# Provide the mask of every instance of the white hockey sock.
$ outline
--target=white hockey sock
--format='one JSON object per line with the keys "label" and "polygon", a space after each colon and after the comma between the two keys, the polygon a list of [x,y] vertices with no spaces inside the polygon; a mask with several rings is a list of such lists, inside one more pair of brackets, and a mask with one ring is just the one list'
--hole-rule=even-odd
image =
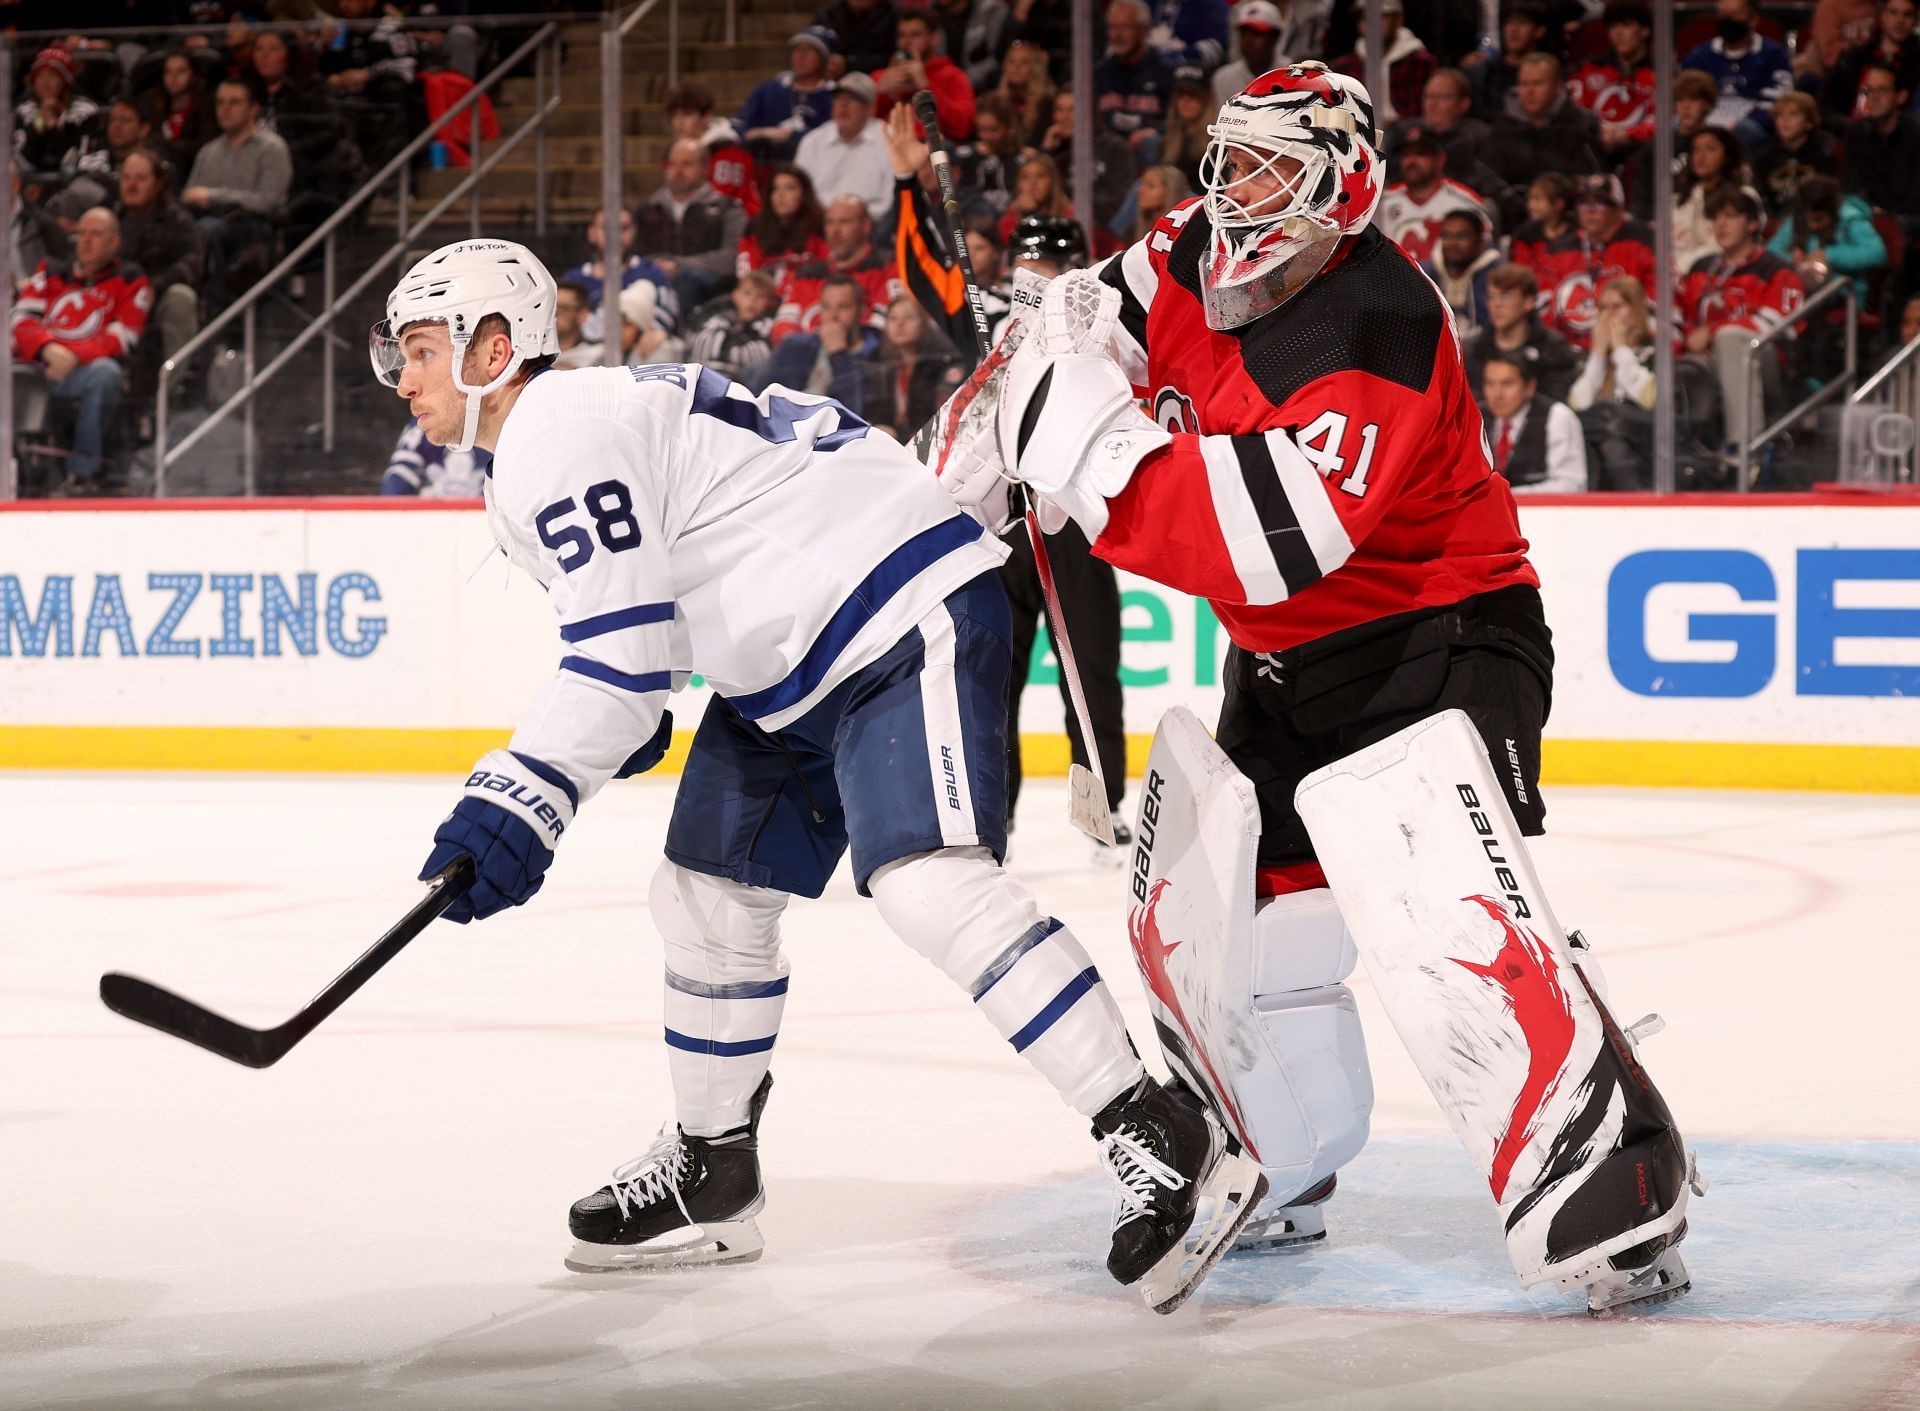
{"label": "white hockey sock", "polygon": [[1058,920],[1041,914],[1030,892],[980,848],[956,848],[909,858],[878,870],[868,886],[893,931],[967,991],[998,1032],[1046,1078],[1069,1105],[1090,1118],[1145,1074],[1113,997],[1081,944]]}
{"label": "white hockey sock", "polygon": [[665,951],[664,1027],[677,1119],[688,1135],[715,1136],[747,1123],[750,1100],[770,1065],[788,987],[788,965],[779,950],[778,923],[787,895],[690,872],[668,861],[656,874],[649,900]]}

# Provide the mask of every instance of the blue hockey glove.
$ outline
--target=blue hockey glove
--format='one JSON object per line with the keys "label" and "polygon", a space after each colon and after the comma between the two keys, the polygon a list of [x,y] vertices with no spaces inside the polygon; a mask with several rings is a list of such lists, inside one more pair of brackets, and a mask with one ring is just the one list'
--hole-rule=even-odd
{"label": "blue hockey glove", "polygon": [[615,779],[623,779],[648,772],[660,763],[671,744],[673,721],[670,711],[663,710],[660,725],[654,734],[647,742],[634,752],[615,774]]}
{"label": "blue hockey glove", "polygon": [[436,831],[433,848],[419,876],[426,881],[462,854],[474,858],[477,876],[471,890],[448,906],[444,917],[461,924],[524,903],[540,890],[557,841],[571,823],[578,794],[559,771],[536,760],[498,749],[481,758],[467,781],[465,795]]}

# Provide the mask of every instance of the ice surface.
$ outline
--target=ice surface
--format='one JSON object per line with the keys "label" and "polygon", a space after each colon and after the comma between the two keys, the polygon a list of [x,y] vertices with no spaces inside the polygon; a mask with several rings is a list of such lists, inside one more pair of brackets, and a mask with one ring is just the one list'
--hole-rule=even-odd
{"label": "ice surface", "polygon": [[[890,938],[844,879],[786,919],[793,983],[764,1132],[767,1256],[758,1264],[681,1276],[565,1273],[565,1207],[643,1147],[670,1108],[660,1047],[659,959],[644,907],[673,781],[618,784],[584,812],[534,904],[474,928],[435,927],[276,1069],[253,1073],[117,1018],[94,997],[101,970],[129,969],[253,1024],[279,1023],[418,896],[411,878],[456,790],[450,780],[0,775],[0,1406],[789,1407],[1920,1407],[1919,799],[1555,790],[1540,864],[1562,919],[1592,938],[1623,1020],[1657,1008],[1670,1026],[1642,1049],[1713,1181],[1685,1250],[1696,1292],[1637,1321],[1591,1322],[1572,1295],[1515,1288],[1486,1197],[1359,978],[1379,1094],[1373,1146],[1343,1174],[1326,1244],[1304,1254],[1229,1259],[1179,1316],[1157,1319],[1100,1270],[1107,1202],[1087,1132],[939,974]],[[1123,941],[1124,885],[1065,824],[1064,786],[1036,780],[1024,801],[1013,866],[1084,937],[1141,1036],[1146,1013]]]}

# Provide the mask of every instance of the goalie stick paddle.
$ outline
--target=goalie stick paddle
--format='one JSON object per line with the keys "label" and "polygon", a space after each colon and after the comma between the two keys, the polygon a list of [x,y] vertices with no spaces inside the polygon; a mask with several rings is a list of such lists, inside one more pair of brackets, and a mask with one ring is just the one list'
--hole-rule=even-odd
{"label": "goalie stick paddle", "polygon": [[[1091,767],[1072,762],[1069,767],[1069,817],[1076,827],[1109,847],[1115,843],[1113,822],[1099,756],[1044,537],[1035,510],[1028,503],[1024,517],[1060,666],[1074,709],[1082,745]],[[978,358],[983,361],[991,354],[991,339],[981,292],[972,267],[948,152],[938,124],[936,101],[931,90],[922,89],[913,96],[913,107],[924,131],[969,308]]]}
{"label": "goalie stick paddle", "polygon": [[473,859],[462,856],[429,881],[427,894],[365,953],[293,1017],[275,1028],[262,1030],[246,1027],[150,982],[117,971],[102,975],[99,995],[106,1006],[121,1015],[245,1066],[263,1070],[279,1061],[472,886],[475,876]]}

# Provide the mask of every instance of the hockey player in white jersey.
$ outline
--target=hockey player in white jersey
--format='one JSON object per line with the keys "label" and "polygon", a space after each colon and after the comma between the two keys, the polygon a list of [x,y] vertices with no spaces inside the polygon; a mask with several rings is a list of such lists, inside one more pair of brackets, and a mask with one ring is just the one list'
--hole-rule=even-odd
{"label": "hockey player in white jersey", "polygon": [[[434,252],[402,277],[370,342],[376,374],[398,391],[434,443],[494,452],[486,493],[489,523],[505,554],[547,588],[565,653],[505,749],[484,755],[437,834],[423,877],[467,854],[479,880],[446,914],[463,923],[531,899],[576,811],[606,783],[657,764],[670,736],[667,696],[698,671],[715,691],[691,748],[649,900],[665,955],[665,1035],[677,1115],[648,1151],[571,1209],[574,1269],[752,1260],[760,1253],[757,1130],[788,981],[778,924],[791,895],[819,896],[844,852],[892,931],[963,987],[997,1030],[1092,1124],[1119,1195],[1108,1269],[1165,1312],[1189,1295],[1261,1197],[1264,1181],[1196,1100],[1147,1077],[1105,984],[1078,941],[1003,868],[1010,613],[994,573],[1006,550],[954,504],[910,454],[834,401],[774,388],[758,397],[698,364],[555,371],[554,281],[528,250],[506,241],[469,239]],[[1193,1227],[1202,1196],[1210,1219]]]}

